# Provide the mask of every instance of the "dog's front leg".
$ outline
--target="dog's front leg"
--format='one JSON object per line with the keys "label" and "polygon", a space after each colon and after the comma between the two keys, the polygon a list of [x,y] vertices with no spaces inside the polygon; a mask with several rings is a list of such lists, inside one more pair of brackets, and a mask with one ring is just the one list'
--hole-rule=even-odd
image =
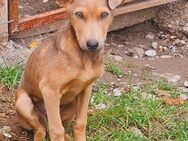
{"label": "dog's front leg", "polygon": [[90,85],[82,92],[84,93],[79,94],[76,99],[76,121],[74,129],[74,140],[77,141],[86,141],[85,131],[86,129],[87,119],[87,115],[89,99],[92,88],[92,85]]}
{"label": "dog's front leg", "polygon": [[48,122],[50,137],[51,141],[65,141],[64,136],[64,128],[61,121],[60,112],[60,96],[57,91],[50,88],[46,86],[41,88],[41,92],[44,100],[45,107],[47,114]]}

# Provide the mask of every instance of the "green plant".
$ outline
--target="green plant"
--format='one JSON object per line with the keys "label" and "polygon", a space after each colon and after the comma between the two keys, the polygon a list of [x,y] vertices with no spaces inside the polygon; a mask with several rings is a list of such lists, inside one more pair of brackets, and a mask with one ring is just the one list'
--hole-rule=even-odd
{"label": "green plant", "polygon": [[0,83],[1,83],[6,86],[10,87],[14,87],[18,86],[21,76],[23,69],[22,65],[20,64],[22,63],[18,63],[18,64],[11,66],[6,65],[5,67],[0,66]]}
{"label": "green plant", "polygon": [[108,71],[118,76],[123,75],[125,74],[123,73],[122,69],[118,66],[119,65],[112,61],[106,61],[105,65],[106,63],[106,67],[107,71]]}

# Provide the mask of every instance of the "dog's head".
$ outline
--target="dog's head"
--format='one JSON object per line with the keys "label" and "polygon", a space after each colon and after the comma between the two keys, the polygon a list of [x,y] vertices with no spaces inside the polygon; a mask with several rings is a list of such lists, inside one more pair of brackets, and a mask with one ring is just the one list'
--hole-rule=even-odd
{"label": "dog's head", "polygon": [[112,17],[113,17],[111,11],[115,8],[122,3],[123,0],[56,0],[57,3],[61,6],[66,8],[68,12],[70,20],[71,23],[75,31],[77,38],[79,44],[82,50],[89,51],[98,51],[103,48],[107,33],[110,23],[111,25]]}

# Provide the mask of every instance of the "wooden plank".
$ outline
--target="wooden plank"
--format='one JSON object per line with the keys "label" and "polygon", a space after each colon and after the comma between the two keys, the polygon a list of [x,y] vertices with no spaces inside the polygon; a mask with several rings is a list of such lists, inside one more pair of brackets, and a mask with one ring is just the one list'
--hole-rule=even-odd
{"label": "wooden plank", "polygon": [[118,30],[126,27],[132,26],[136,24],[138,24],[153,18],[154,16],[155,18],[158,12],[159,8],[160,7],[151,7],[153,8],[149,8],[133,12],[119,15],[114,17],[114,19],[110,27],[110,31]]}
{"label": "wooden plank", "polygon": [[157,6],[165,4],[172,2],[178,1],[176,0],[146,0],[146,1],[134,3],[132,4],[123,6],[118,8],[113,11],[115,12],[113,12],[115,16],[123,14],[132,12],[148,8]]}
{"label": "wooden plank", "polygon": [[10,36],[13,32],[17,31],[17,27],[18,17],[18,0],[7,0],[8,2],[8,20],[13,22],[10,22],[8,28],[9,28],[9,32]]}
{"label": "wooden plank", "polygon": [[47,24],[48,24],[58,21],[63,20],[67,18],[67,14],[65,9],[64,8],[60,8],[62,9],[59,9],[48,12],[40,14],[27,18],[20,19],[18,25],[18,30],[21,31],[27,30],[32,28],[41,26]]}
{"label": "wooden plank", "polygon": [[69,20],[67,19],[65,20],[64,20],[56,22],[50,24],[46,24],[39,27],[35,27],[28,30],[27,30],[20,32],[15,32],[13,35],[14,38],[20,38],[31,37],[33,36],[42,34],[56,31],[56,30],[60,29],[61,26],[62,30],[64,28],[69,24]]}
{"label": "wooden plank", "polygon": [[0,43],[6,42],[8,39],[8,7],[7,0],[0,0]]}

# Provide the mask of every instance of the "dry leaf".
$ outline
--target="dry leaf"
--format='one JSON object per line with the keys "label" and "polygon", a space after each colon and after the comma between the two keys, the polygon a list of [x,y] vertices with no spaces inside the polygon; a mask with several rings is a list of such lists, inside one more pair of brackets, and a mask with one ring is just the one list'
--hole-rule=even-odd
{"label": "dry leaf", "polygon": [[88,111],[88,115],[94,115],[95,111],[93,109],[89,109]]}
{"label": "dry leaf", "polygon": [[155,90],[153,91],[156,96],[160,97],[165,105],[172,105],[177,106],[182,104],[185,103],[185,100],[180,97],[175,98],[171,98],[169,93],[167,91],[161,90]]}
{"label": "dry leaf", "polygon": [[163,97],[162,99],[165,104],[168,105],[172,105],[177,106],[183,104],[185,101],[182,99],[178,97],[179,98],[175,98]]}
{"label": "dry leaf", "polygon": [[156,96],[161,97],[170,97],[170,95],[167,91],[161,90],[154,90],[153,92]]}
{"label": "dry leaf", "polygon": [[36,41],[32,41],[29,46],[29,48],[35,48],[38,44],[38,42]]}

